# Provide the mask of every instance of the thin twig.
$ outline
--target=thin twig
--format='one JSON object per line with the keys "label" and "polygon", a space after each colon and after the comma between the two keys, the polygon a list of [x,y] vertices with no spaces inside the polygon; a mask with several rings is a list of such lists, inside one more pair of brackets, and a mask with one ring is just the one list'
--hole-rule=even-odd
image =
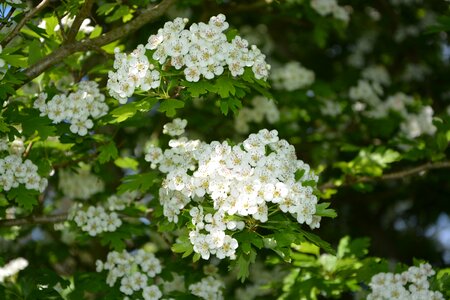
{"label": "thin twig", "polygon": [[450,161],[442,161],[440,162],[430,162],[423,164],[419,166],[396,172],[386,174],[378,177],[364,176],[346,180],[341,184],[337,184],[331,181],[323,184],[319,186],[319,189],[322,190],[344,186],[354,185],[354,184],[371,182],[376,181],[391,180],[396,179],[400,179],[420,173],[429,170],[435,169],[450,168]]}
{"label": "thin twig", "polygon": [[39,12],[50,3],[50,0],[42,0],[40,3],[27,14],[23,17],[13,30],[9,33],[1,43],[2,46],[4,47],[19,33],[22,28],[33,16]]}
{"label": "thin twig", "polygon": [[30,80],[38,76],[49,68],[55,65],[69,56],[74,53],[81,51],[89,50],[106,45],[127,35],[137,30],[146,24],[155,20],[162,16],[167,10],[176,0],[164,0],[156,6],[150,6],[143,10],[141,14],[131,21],[100,36],[93,39],[88,39],[63,45],[63,46],[53,52],[25,70],[24,73],[28,78]]}
{"label": "thin twig", "polygon": [[74,41],[82,23],[86,17],[90,14],[94,1],[92,0],[86,0],[83,5],[82,7],[76,16],[74,21],[67,35],[66,42],[66,43],[70,43]]}
{"label": "thin twig", "polygon": [[68,217],[68,213],[61,213],[59,214],[44,216],[33,216],[22,218],[12,219],[8,219],[0,220],[0,227],[7,227],[25,225],[45,224],[58,223],[66,221]]}

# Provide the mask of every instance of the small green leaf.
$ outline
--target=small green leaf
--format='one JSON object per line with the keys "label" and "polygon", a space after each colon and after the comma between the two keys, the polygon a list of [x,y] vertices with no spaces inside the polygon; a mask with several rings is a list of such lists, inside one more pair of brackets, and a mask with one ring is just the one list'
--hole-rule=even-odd
{"label": "small green leaf", "polygon": [[213,89],[213,85],[210,82],[202,80],[197,82],[193,82],[183,81],[182,84],[183,86],[187,87],[187,91],[191,94],[192,97],[196,98],[204,94],[205,94],[209,93],[207,92]]}
{"label": "small green leaf", "polygon": [[242,281],[240,282],[244,282],[247,277],[248,279],[249,273],[249,268],[250,264],[255,262],[256,256],[256,252],[252,249],[249,254],[242,253],[238,254],[238,256],[233,265],[234,265],[235,269],[237,269],[237,279]]}
{"label": "small green leaf", "polygon": [[89,37],[91,39],[95,38],[101,35],[102,31],[102,27],[97,25],[96,25],[94,29],[91,33]]}
{"label": "small green leaf", "polygon": [[158,99],[151,97],[146,97],[138,101],[130,102],[116,108],[109,114],[109,118],[106,122],[111,124],[123,122],[131,118],[138,112],[146,112],[150,110],[158,101]]}
{"label": "small green leaf", "polygon": [[158,177],[156,173],[152,172],[137,174],[125,176],[122,181],[122,184],[118,188],[118,194],[122,194],[127,191],[139,191],[145,193],[150,187],[154,185]]}
{"label": "small green leaf", "polygon": [[336,252],[331,246],[328,242],[324,241],[318,236],[310,232],[306,231],[300,229],[300,231],[309,241],[318,246],[327,252],[333,255],[337,254],[336,253]]}
{"label": "small green leaf", "polygon": [[161,102],[159,109],[160,112],[165,112],[167,117],[174,117],[176,114],[176,109],[183,108],[185,104],[184,102],[176,99],[166,99]]}
{"label": "small green leaf", "polygon": [[235,98],[228,98],[226,99],[222,99],[220,102],[220,106],[221,112],[225,115],[227,115],[230,109],[235,113],[239,112],[238,111],[238,109],[242,108],[242,104],[241,101]]}
{"label": "small green leaf", "polygon": [[21,55],[16,54],[12,54],[10,55],[6,55],[2,56],[6,63],[12,66],[17,67],[23,68],[28,66],[27,58]]}
{"label": "small green leaf", "polygon": [[337,217],[337,214],[335,210],[333,209],[327,208],[329,207],[331,203],[327,202],[322,202],[324,203],[317,204],[316,207],[316,211],[315,215],[324,217],[328,217],[333,218]]}
{"label": "small green leaf", "polygon": [[99,150],[98,161],[101,163],[99,164],[103,164],[113,159],[116,159],[118,156],[118,151],[116,146],[114,142],[113,143],[112,141],[107,144],[100,146],[98,150]]}
{"label": "small green leaf", "polygon": [[236,89],[234,83],[235,79],[231,77],[223,76],[219,76],[221,77],[218,77],[214,86],[215,86],[215,90],[222,98],[226,98],[230,96],[235,95]]}
{"label": "small green leaf", "polygon": [[97,10],[97,14],[100,15],[107,15],[112,12],[114,8],[119,4],[117,3],[107,3],[100,5]]}
{"label": "small green leaf", "polygon": [[124,5],[120,5],[118,9],[114,11],[114,13],[110,16],[105,19],[107,23],[110,23],[120,19],[121,18],[129,14],[130,12],[130,10],[128,6]]}
{"label": "small green leaf", "polygon": [[27,211],[30,211],[34,208],[32,207],[38,204],[37,196],[39,195],[39,192],[35,190],[29,190],[24,187],[25,186],[20,186],[17,188],[11,189],[8,193],[8,197],[11,199],[15,199],[15,201],[19,206],[23,208]]}
{"label": "small green leaf", "polygon": [[48,36],[56,35],[55,34],[55,29],[56,27],[59,23],[58,18],[55,16],[50,16],[52,17],[44,18],[46,26],[45,27],[46,32]]}
{"label": "small green leaf", "polygon": [[22,122],[23,134],[27,136],[32,136],[36,131],[42,140],[46,140],[50,136],[54,136],[56,133],[56,127],[53,125],[51,120],[47,117],[33,116],[30,112],[30,115],[22,115],[17,119]]}
{"label": "small green leaf", "polygon": [[36,39],[35,39],[29,44],[28,55],[28,65],[31,65],[35,63],[42,58],[43,54],[42,53],[42,44]]}
{"label": "small green leaf", "polygon": [[[3,116],[0,116],[0,132],[5,133],[10,131],[10,130],[7,123],[6,124]],[[1,90],[1,85],[0,88]]]}
{"label": "small green leaf", "polygon": [[181,256],[184,258],[188,256],[192,253],[193,253],[193,246],[190,241],[188,236],[180,236],[176,241],[176,243],[172,245],[172,247],[171,248],[174,253],[180,253],[184,254]]}
{"label": "small green leaf", "polygon": [[119,157],[114,161],[115,165],[121,168],[127,169],[131,169],[136,171],[138,169],[138,165],[139,165],[138,161],[130,157]]}
{"label": "small green leaf", "polygon": [[116,251],[121,251],[126,248],[124,247],[126,246],[125,241],[129,236],[129,234],[117,230],[114,232],[104,232],[101,237],[100,241],[101,245],[106,246],[108,246]]}

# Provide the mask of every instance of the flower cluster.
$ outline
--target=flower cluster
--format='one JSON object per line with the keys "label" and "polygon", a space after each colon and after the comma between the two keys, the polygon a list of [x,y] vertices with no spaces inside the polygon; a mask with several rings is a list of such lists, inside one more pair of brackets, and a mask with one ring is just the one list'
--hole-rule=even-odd
{"label": "flower cluster", "polygon": [[331,14],[333,15],[333,17],[346,23],[348,23],[350,16],[349,17],[349,12],[343,7],[338,5],[337,1],[335,0],[312,0],[310,4],[311,4],[311,6],[316,12],[322,16],[325,16]]}
{"label": "flower cluster", "polygon": [[[433,135],[436,131],[436,127],[432,124],[433,114],[433,109],[429,106],[423,106],[418,113],[409,112],[408,108],[413,106],[415,101],[412,97],[402,93],[397,93],[386,98],[386,100],[380,100],[383,93],[382,83],[388,84],[388,75],[380,68],[376,73],[373,68],[369,73],[366,69],[365,78],[373,77],[371,81],[367,80],[359,80],[357,86],[351,88],[349,92],[350,98],[355,101],[353,108],[356,112],[361,112],[368,117],[375,118],[383,118],[388,116],[389,112],[396,112],[404,119],[400,125],[400,130],[403,135],[411,139],[415,138],[423,134]],[[375,76],[377,72],[379,75]]]}
{"label": "flower cluster", "polygon": [[0,283],[4,282],[4,279],[7,277],[12,276],[20,271],[24,269],[28,266],[28,261],[25,259],[20,257],[15,259],[14,259],[9,262],[0,268]]}
{"label": "flower cluster", "polygon": [[48,182],[46,178],[42,178],[38,173],[38,168],[31,160],[27,159],[24,162],[20,154],[12,153],[0,159],[0,186],[3,190],[8,191],[12,188],[17,188],[21,184],[25,185],[25,189],[36,190],[43,192],[47,186]]}
{"label": "flower cluster", "polygon": [[[312,229],[320,226],[320,217],[315,215],[318,199],[313,193],[312,187],[301,184],[305,181],[317,182],[318,178],[303,161],[297,160],[294,147],[284,140],[279,140],[277,130],[269,131],[265,129],[256,134],[252,134],[243,142],[233,146],[226,142],[220,143],[215,141],[208,144],[197,140],[191,141],[184,138],[169,141],[170,149],[163,151],[156,147],[149,148],[146,158],[154,168],[158,167],[160,171],[167,174],[159,191],[159,199],[163,207],[163,213],[169,221],[177,223],[181,211],[191,205],[189,211],[194,226],[189,235],[190,240],[194,247],[194,251],[207,260],[213,253],[219,258],[229,257],[234,258],[238,243],[228,232],[243,229],[242,217],[250,216],[261,222],[267,222],[269,209],[279,208],[282,212],[291,214],[301,224],[307,223]],[[301,173],[300,179],[296,180],[296,173]]]}
{"label": "flower cluster", "polygon": [[120,195],[113,195],[109,197],[104,205],[90,206],[84,210],[75,205],[74,209],[76,210],[72,217],[71,217],[82,230],[88,232],[90,236],[95,236],[103,232],[113,232],[123,224],[118,214],[115,211],[123,210],[131,204],[135,200],[138,195],[138,192],[134,191],[132,192],[127,192]]}
{"label": "flower cluster", "polygon": [[415,64],[411,63],[406,65],[405,69],[401,77],[404,81],[408,82],[415,81],[419,82],[424,80],[427,76],[431,74],[432,70],[425,64]]}
{"label": "flower cluster", "polygon": [[373,108],[377,108],[381,102],[380,97],[383,93],[383,89],[382,89],[381,85],[375,82],[371,82],[366,80],[359,80],[358,85],[350,88],[349,92],[349,96],[352,100],[359,101],[364,101],[362,102],[357,102],[353,109],[358,110],[365,110],[367,105]]}
{"label": "flower cluster", "polygon": [[183,134],[185,130],[186,124],[187,126],[187,121],[183,119],[177,118],[170,123],[168,123],[163,126],[163,133],[172,136],[179,136]]}
{"label": "flower cluster", "polygon": [[[173,67],[177,70],[182,70],[186,80],[192,82],[199,81],[201,77],[211,79],[222,74],[226,67],[233,76],[239,76],[243,74],[246,67],[251,67],[256,79],[266,79],[270,68],[260,50],[254,45],[249,48],[249,43],[238,35],[229,43],[224,32],[229,26],[224,15],[220,14],[210,18],[208,23],[194,23],[186,30],[187,19],[177,18],[173,21],[169,21],[155,34],[150,36],[146,45],[140,45],[129,55],[123,54],[116,51],[114,66],[116,72],[109,72],[109,78],[107,86],[110,94],[121,103],[126,103],[128,97],[132,95],[137,87],[145,91],[159,87],[161,83],[161,75],[155,68],[164,69],[168,67]],[[150,50],[152,58],[161,65],[157,66],[150,63],[146,55],[146,49]]]}
{"label": "flower cluster", "polygon": [[150,35],[146,48],[151,50],[155,50],[152,57],[162,65],[168,60],[170,65],[178,69],[184,68],[184,72],[186,80],[191,81],[198,81],[201,75],[207,79],[211,79],[222,74],[226,66],[233,76],[243,75],[245,67],[251,67],[254,74],[257,79],[266,79],[268,75],[269,67],[265,61],[265,57],[257,47],[253,45],[249,50],[247,41],[239,36],[234,37],[232,41],[228,42],[224,32],[229,26],[224,15],[220,14],[210,18],[208,25],[202,22],[192,24],[188,30],[184,29],[188,19],[177,18],[172,22],[167,22],[162,29],[160,29],[156,35]]}
{"label": "flower cluster", "polygon": [[200,282],[193,284],[189,285],[189,289],[192,294],[206,300],[211,299],[219,300],[224,299],[221,289],[225,288],[223,282],[219,280],[212,276],[204,277]]}
{"label": "flower cluster", "polygon": [[391,81],[389,74],[385,67],[381,65],[373,65],[364,69],[361,74],[364,79],[386,86],[390,85]]}
{"label": "flower cluster", "polygon": [[129,55],[119,52],[118,48],[115,49],[115,55],[114,68],[118,71],[114,72],[110,71],[108,74],[108,78],[107,87],[110,95],[116,99],[122,104],[126,103],[128,98],[132,95],[137,88],[146,91],[160,87],[160,73],[156,70],[154,65],[150,63],[145,53],[146,51],[143,45],[140,45]]}
{"label": "flower cluster", "polygon": [[365,55],[369,54],[372,52],[377,39],[377,32],[373,31],[366,31],[365,34],[358,39],[355,44],[350,47],[351,53],[347,60],[349,65],[356,68],[362,68],[366,63]]}
{"label": "flower cluster", "polygon": [[85,200],[90,198],[91,196],[104,190],[104,183],[96,176],[90,173],[89,167],[82,165],[80,169],[77,170],[77,173],[67,170],[63,169],[59,171],[59,181],[58,188],[63,192],[64,196],[68,197],[72,199],[81,199]]}
{"label": "flower cluster", "polygon": [[273,68],[271,73],[270,78],[275,89],[283,90],[292,91],[306,87],[310,85],[314,82],[315,78],[314,72],[309,70],[305,68],[298,62],[292,61],[279,68]]}
{"label": "flower cluster", "polygon": [[113,212],[109,213],[101,206],[89,206],[86,211],[82,210],[78,210],[73,218],[79,228],[86,232],[91,236],[95,236],[103,232],[113,232],[123,224],[117,213]]}
{"label": "flower cluster", "polygon": [[331,99],[327,99],[323,101],[321,107],[320,106],[321,114],[328,116],[335,117],[341,114],[342,110],[340,103],[335,100]]}
{"label": "flower cluster", "polygon": [[414,113],[407,114],[404,121],[400,124],[400,128],[403,134],[409,138],[413,139],[423,134],[434,135],[437,129],[432,123],[433,119],[433,109],[429,106],[425,106],[421,108],[420,112],[416,114]]}
{"label": "flower cluster", "polygon": [[114,251],[108,253],[107,259],[105,263],[99,260],[96,261],[96,271],[101,273],[104,269],[108,271],[106,282],[111,288],[120,278],[120,291],[124,294],[129,296],[137,292],[141,291],[144,300],[156,300],[162,298],[162,293],[157,285],[153,284],[153,281],[157,274],[161,273],[162,267],[160,262],[153,253],[146,252],[140,248],[136,253],[132,254],[125,251],[119,252]]}
{"label": "flower cluster", "polygon": [[373,276],[369,285],[372,289],[372,293],[368,295],[367,300],[407,299],[430,299],[439,300],[444,299],[443,295],[439,292],[429,290],[430,285],[428,281],[428,277],[432,276],[436,273],[429,264],[422,264],[418,267],[412,266],[406,271],[400,274],[386,273],[380,273]]}
{"label": "flower cluster", "polygon": [[265,118],[268,123],[272,124],[278,121],[280,117],[280,113],[274,101],[270,100],[265,97],[261,96],[255,96],[251,101],[253,108],[244,107],[240,109],[239,113],[236,118],[234,126],[236,131],[240,133],[248,133],[250,129],[248,123],[253,122],[257,123],[261,123]]}
{"label": "flower cluster", "polygon": [[102,117],[108,112],[109,108],[105,102],[105,96],[99,92],[98,83],[91,81],[83,81],[78,84],[78,90],[66,96],[65,94],[55,95],[50,101],[46,102],[47,98],[47,94],[41,93],[38,98],[34,103],[34,107],[40,110],[42,116],[47,115],[55,125],[63,121],[66,121],[70,123],[70,132],[83,136],[87,134],[88,130],[92,128],[94,124],[92,119],[96,119]]}
{"label": "flower cluster", "polygon": [[139,193],[136,191],[128,191],[120,195],[112,195],[108,197],[107,202],[105,206],[105,208],[111,211],[116,211],[123,210],[127,207],[131,205],[136,198],[137,198]]}

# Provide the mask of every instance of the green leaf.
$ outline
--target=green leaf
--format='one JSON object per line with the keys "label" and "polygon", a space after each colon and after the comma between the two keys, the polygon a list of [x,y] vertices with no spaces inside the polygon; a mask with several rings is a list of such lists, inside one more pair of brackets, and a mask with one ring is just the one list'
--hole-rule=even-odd
{"label": "green leaf", "polygon": [[21,122],[22,122],[23,134],[27,136],[32,136],[36,131],[42,140],[46,140],[50,136],[54,136],[56,133],[56,127],[53,125],[51,120],[47,117],[33,116],[28,115],[19,117]]}
{"label": "green leaf", "polygon": [[[10,131],[10,130],[7,123],[5,123],[4,117],[0,115],[0,132],[5,133]],[[1,85],[0,88],[1,90]]]}
{"label": "green leaf", "polygon": [[4,207],[8,205],[9,205],[9,203],[5,196],[2,194],[0,194],[0,207]]}
{"label": "green leaf", "polygon": [[188,236],[184,235],[182,235],[177,239],[175,244],[173,244],[171,248],[174,253],[180,253],[184,254],[181,256],[184,258],[188,256],[192,253],[193,253],[193,246],[190,241]]}
{"label": "green leaf", "polygon": [[109,161],[118,157],[118,150],[114,142],[113,143],[112,141],[107,144],[103,145],[98,148],[99,152],[99,154],[97,158],[100,164],[103,164]]}
{"label": "green leaf", "polygon": [[5,100],[7,99],[9,95],[13,95],[16,91],[15,90],[11,85],[4,83],[0,83],[0,100]]}
{"label": "green leaf", "polygon": [[55,28],[59,23],[58,19],[56,16],[52,16],[44,19],[46,24],[45,29],[48,36],[56,35],[55,34]]}
{"label": "green leaf", "polygon": [[218,77],[215,83],[214,88],[215,92],[219,94],[221,98],[226,98],[235,94],[236,91],[235,84],[236,79],[234,79],[231,77],[223,76],[219,76],[221,77]]}
{"label": "green leaf", "polygon": [[368,248],[370,245],[370,239],[368,238],[362,238],[351,240],[352,239],[348,236],[344,236],[340,241],[338,246],[337,255],[339,258],[350,257],[354,256],[358,258],[361,258],[368,254]]}
{"label": "green leaf", "polygon": [[316,206],[316,211],[315,215],[324,217],[328,217],[333,218],[337,217],[337,214],[335,210],[333,209],[327,208],[329,207],[331,203],[327,202],[324,202],[317,205]]}
{"label": "green leaf", "polygon": [[438,150],[438,151],[443,152],[447,148],[449,143],[447,139],[447,135],[445,132],[441,132],[436,135],[436,142]]}
{"label": "green leaf", "polygon": [[129,234],[117,230],[114,232],[104,232],[101,237],[100,241],[101,245],[106,246],[108,246],[116,251],[120,251],[124,250],[126,246],[125,241],[125,239],[129,237]]}
{"label": "green leaf", "polygon": [[100,36],[102,32],[102,28],[103,27],[96,25],[94,29],[91,33],[89,37],[91,39],[95,38]]}
{"label": "green leaf", "polygon": [[331,246],[328,242],[324,241],[318,236],[310,232],[299,229],[299,230],[309,241],[318,246],[327,252],[333,255],[336,255],[336,252]]}
{"label": "green leaf", "polygon": [[28,55],[28,65],[31,65],[35,63],[40,60],[43,56],[42,51],[42,44],[36,39],[35,39],[29,44]]}
{"label": "green leaf", "polygon": [[97,10],[97,14],[100,15],[107,15],[112,12],[114,8],[119,4],[117,3],[107,3],[100,5]]}
{"label": "green leaf", "polygon": [[196,82],[183,81],[181,84],[186,87],[187,87],[187,91],[191,94],[192,97],[196,98],[204,94],[206,94],[213,89],[213,86],[209,81],[203,80]]}
{"label": "green leaf", "polygon": [[136,171],[138,169],[138,165],[139,165],[138,161],[130,157],[119,157],[114,161],[115,165],[121,168],[126,169],[131,169]]}
{"label": "green leaf", "polygon": [[110,23],[120,19],[121,18],[129,14],[130,12],[130,10],[128,6],[124,5],[120,5],[118,9],[114,11],[114,13],[110,16],[105,19],[107,23]]}
{"label": "green leaf", "polygon": [[139,191],[145,193],[151,187],[155,184],[156,180],[158,177],[155,172],[149,172],[147,173],[137,174],[125,176],[122,181],[122,184],[118,188],[118,194],[122,194],[127,191]]}
{"label": "green leaf", "polygon": [[161,102],[159,109],[160,112],[165,112],[166,116],[170,117],[174,117],[176,114],[176,109],[183,108],[185,104],[184,102],[176,99],[166,99]]}
{"label": "green leaf", "polygon": [[39,192],[35,190],[29,190],[27,189],[22,185],[17,188],[15,188],[11,189],[8,193],[8,198],[13,199],[14,199],[16,203],[27,211],[32,211],[33,207],[34,206],[38,204],[37,196],[39,195]]}
{"label": "green leaf", "polygon": [[242,104],[241,101],[235,98],[229,98],[221,101],[220,106],[221,104],[221,110],[224,115],[227,115],[228,111],[228,109],[232,109],[230,110],[234,112],[232,113],[237,113],[238,111],[238,109],[242,108]]}
{"label": "green leaf", "polygon": [[138,112],[146,112],[150,110],[158,101],[158,99],[151,97],[147,97],[138,101],[127,103],[113,110],[109,115],[109,119],[106,120],[106,122],[111,124],[123,122],[134,116]]}
{"label": "green leaf", "polygon": [[245,280],[249,275],[249,268],[250,264],[255,262],[256,256],[256,252],[252,249],[249,254],[242,253],[242,252],[238,254],[237,258],[230,267],[233,266],[237,271],[237,279],[239,280],[243,283]]}
{"label": "green leaf", "polygon": [[16,54],[12,54],[10,55],[6,55],[0,56],[1,57],[5,60],[6,64],[16,67],[24,68],[28,66],[27,58],[21,55]]}

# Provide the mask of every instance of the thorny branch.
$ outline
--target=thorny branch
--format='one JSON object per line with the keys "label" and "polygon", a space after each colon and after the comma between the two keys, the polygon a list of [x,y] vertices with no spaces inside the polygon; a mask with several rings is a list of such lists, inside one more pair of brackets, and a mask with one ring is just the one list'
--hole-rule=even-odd
{"label": "thorny branch", "polygon": [[62,213],[58,214],[45,216],[32,216],[24,218],[10,219],[8,219],[0,220],[0,227],[7,227],[24,225],[35,224],[49,224],[63,222],[67,220],[68,214],[66,213]]}
{"label": "thorny branch", "polygon": [[337,188],[343,186],[347,186],[356,184],[360,183],[364,183],[376,181],[399,179],[417,174],[428,170],[446,168],[450,168],[450,161],[443,161],[439,162],[428,162],[419,166],[396,172],[386,174],[378,177],[374,177],[368,176],[357,177],[353,179],[347,180],[340,184],[335,183],[331,181],[323,184],[319,186],[319,189],[322,190],[333,188]]}
{"label": "thorny branch", "polygon": [[91,50],[106,45],[127,35],[137,30],[148,23],[154,21],[163,15],[167,10],[176,0],[164,0],[156,6],[150,6],[142,10],[140,15],[139,15],[131,21],[96,38],[79,41],[65,44],[24,71],[24,73],[28,78],[30,80],[34,78],[72,54],[81,51]]}

